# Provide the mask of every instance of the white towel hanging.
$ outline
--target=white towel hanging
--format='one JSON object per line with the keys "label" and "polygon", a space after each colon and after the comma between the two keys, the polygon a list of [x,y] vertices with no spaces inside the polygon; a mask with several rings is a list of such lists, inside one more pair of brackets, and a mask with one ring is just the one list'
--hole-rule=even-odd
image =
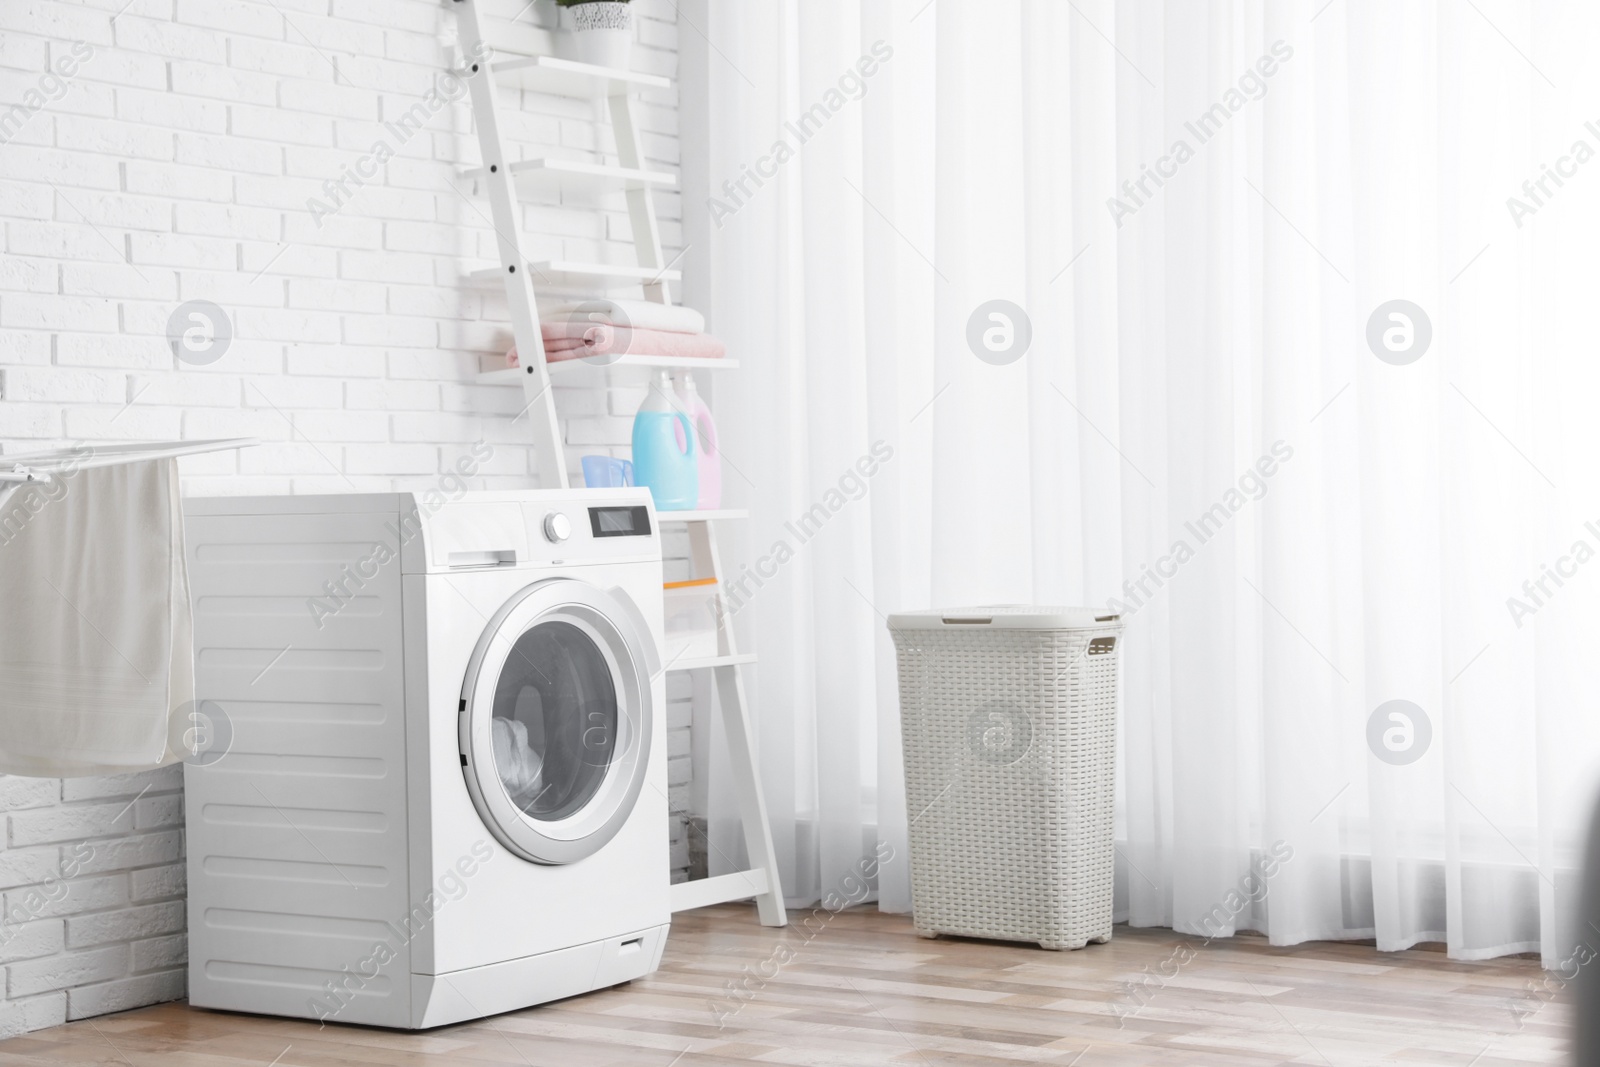
{"label": "white towel hanging", "polygon": [[173,763],[172,722],[184,723],[193,700],[193,641],[176,456],[256,443],[238,439],[84,448],[0,458],[0,679],[0,772],[45,777],[123,773]]}

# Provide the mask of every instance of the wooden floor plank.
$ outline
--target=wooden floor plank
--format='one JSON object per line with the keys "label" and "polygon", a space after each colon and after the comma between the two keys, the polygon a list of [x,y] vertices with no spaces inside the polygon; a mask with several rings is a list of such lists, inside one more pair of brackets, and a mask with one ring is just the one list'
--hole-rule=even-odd
{"label": "wooden floor plank", "polygon": [[1032,946],[917,937],[907,919],[861,907],[777,931],[758,926],[748,906],[725,905],[676,916],[661,971],[643,981],[550,1005],[418,1034],[206,1011],[170,1004],[69,1024],[0,1042],[0,1067],[59,1067],[100,1064],[122,1067],[474,1067],[719,1067],[765,1063],[778,1067],[1011,1067],[1020,1063],[1088,1067],[1281,1067],[1292,1064],[1497,1066],[1565,1063],[1567,1009],[1559,1001],[1531,1000],[1527,988],[1543,976],[1528,958],[1465,963],[1424,948],[1386,955],[1367,945],[1321,943],[1275,949],[1252,935],[1207,944],[1166,931],[1119,928],[1110,944],[1056,954]]}

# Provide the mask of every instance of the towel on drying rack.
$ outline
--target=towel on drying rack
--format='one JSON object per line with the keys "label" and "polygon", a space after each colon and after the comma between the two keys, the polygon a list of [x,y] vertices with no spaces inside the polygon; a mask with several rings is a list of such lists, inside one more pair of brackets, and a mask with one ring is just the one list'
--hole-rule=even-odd
{"label": "towel on drying rack", "polygon": [[116,774],[165,765],[178,759],[169,742],[172,726],[190,711],[193,699],[193,638],[176,460],[168,458],[54,472],[50,482],[26,484],[0,502],[0,772],[40,777]]}

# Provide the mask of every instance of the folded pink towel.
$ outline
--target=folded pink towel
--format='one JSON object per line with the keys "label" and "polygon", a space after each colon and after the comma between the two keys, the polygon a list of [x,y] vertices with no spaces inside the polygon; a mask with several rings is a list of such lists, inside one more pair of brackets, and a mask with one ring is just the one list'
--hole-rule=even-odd
{"label": "folded pink towel", "polygon": [[[649,355],[683,358],[719,359],[725,356],[725,344],[706,333],[690,334],[638,328],[618,327],[603,323],[581,323],[557,321],[540,324],[547,361],[553,362],[600,355]],[[515,348],[506,356],[509,366],[519,366],[517,353]]]}

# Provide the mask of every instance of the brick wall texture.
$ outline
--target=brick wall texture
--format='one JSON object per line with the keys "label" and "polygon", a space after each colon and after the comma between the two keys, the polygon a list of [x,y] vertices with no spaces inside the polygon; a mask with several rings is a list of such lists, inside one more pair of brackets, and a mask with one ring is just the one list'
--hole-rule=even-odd
{"label": "brick wall texture", "polygon": [[[0,452],[13,454],[74,443],[255,436],[263,447],[184,459],[185,492],[195,495],[428,489],[480,440],[493,446],[473,488],[535,487],[520,389],[474,382],[478,371],[497,365],[512,340],[503,291],[466,280],[466,271],[498,262],[487,202],[462,171],[480,158],[467,97],[443,103],[414,136],[386,136],[387,125],[425,99],[455,55],[455,15],[448,0],[3,0],[0,24]],[[61,780],[0,778],[6,835],[0,857],[0,965],[5,970],[0,1036],[184,995],[183,802],[179,767],[121,778]],[[527,200],[522,221],[527,246],[536,257],[634,263],[622,194],[551,191]],[[615,147],[602,102],[503,90],[499,98],[514,156],[605,160]],[[571,466],[584,451],[626,455],[632,419],[647,384],[639,371],[615,370],[556,389]],[[234,336],[221,358],[203,365],[177,359],[167,337],[174,310],[194,299],[222,308]],[[670,0],[636,0],[634,70],[677,75],[677,13]],[[689,864],[681,817],[688,787],[689,689],[681,676],[671,690],[674,863]],[[651,169],[678,169],[676,90],[644,95],[641,126]],[[380,138],[395,152],[325,216],[307,206],[357,169]],[[682,246],[678,193],[655,194],[669,260]],[[553,27],[553,0],[536,0],[524,18]],[[683,576],[682,545],[668,573]]]}

